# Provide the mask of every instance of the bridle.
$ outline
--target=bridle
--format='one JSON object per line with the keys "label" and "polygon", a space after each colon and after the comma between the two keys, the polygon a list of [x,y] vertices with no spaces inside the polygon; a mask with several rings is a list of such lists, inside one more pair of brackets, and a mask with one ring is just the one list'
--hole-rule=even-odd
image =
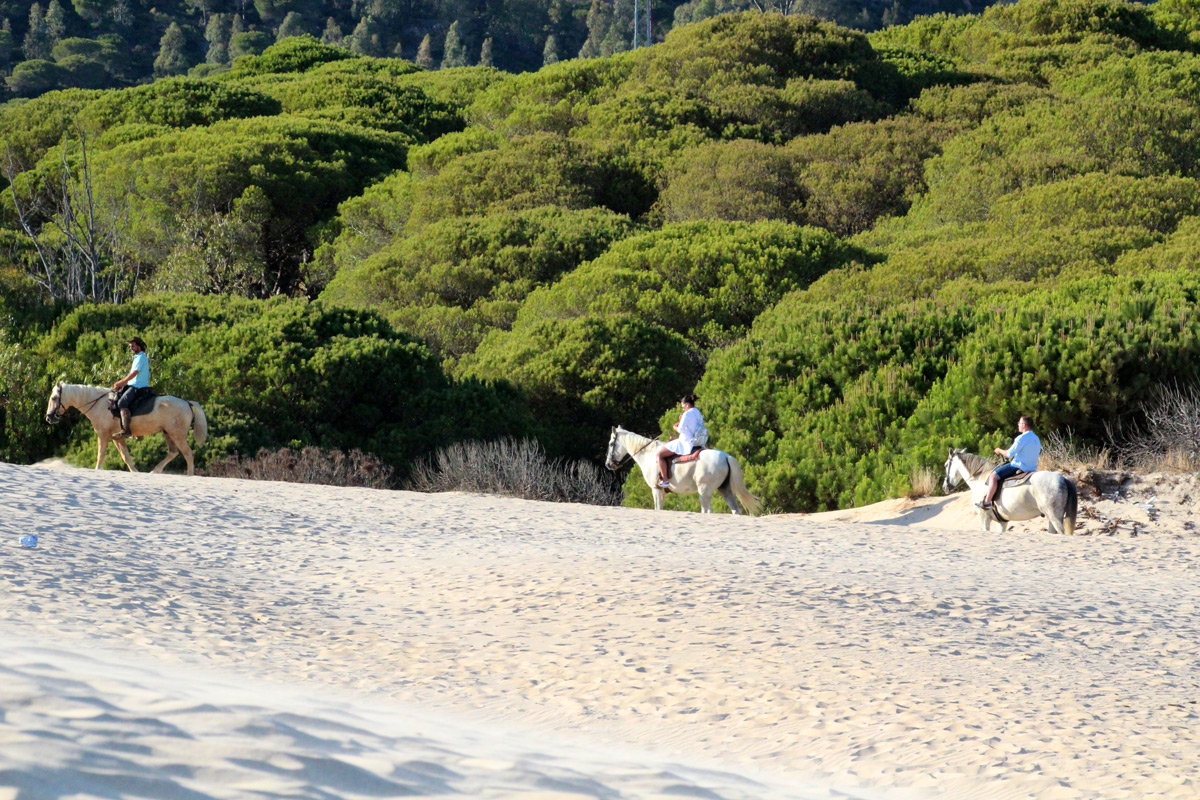
{"label": "bridle", "polygon": [[54,402],[54,406],[46,416],[46,421],[51,424],[55,424],[61,420],[65,413],[66,408],[63,406],[61,397],[62,383],[55,385],[55,390],[52,394],[52,398]]}
{"label": "bridle", "polygon": [[627,451],[619,460],[615,460],[613,456],[613,451],[619,440],[616,434],[616,429],[613,429],[613,434],[610,440],[610,444],[606,456],[606,465],[609,469],[614,471],[623,466],[626,461],[633,459],[642,452],[656,442],[652,438],[635,451],[631,452]]}

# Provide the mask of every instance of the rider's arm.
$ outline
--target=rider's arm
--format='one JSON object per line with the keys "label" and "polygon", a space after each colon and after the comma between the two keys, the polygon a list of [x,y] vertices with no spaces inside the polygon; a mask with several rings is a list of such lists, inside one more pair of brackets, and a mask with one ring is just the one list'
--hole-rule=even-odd
{"label": "rider's arm", "polygon": [[138,369],[133,369],[128,375],[114,383],[112,387],[114,391],[118,391],[134,379],[138,374]]}

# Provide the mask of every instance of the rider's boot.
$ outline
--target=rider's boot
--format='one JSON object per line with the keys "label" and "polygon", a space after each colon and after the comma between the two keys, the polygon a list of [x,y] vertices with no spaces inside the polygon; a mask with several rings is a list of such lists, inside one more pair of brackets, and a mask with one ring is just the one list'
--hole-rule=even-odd
{"label": "rider's boot", "polygon": [[120,409],[120,416],[121,430],[112,438],[119,439],[123,439],[131,436],[130,428],[131,420],[131,410],[126,408]]}

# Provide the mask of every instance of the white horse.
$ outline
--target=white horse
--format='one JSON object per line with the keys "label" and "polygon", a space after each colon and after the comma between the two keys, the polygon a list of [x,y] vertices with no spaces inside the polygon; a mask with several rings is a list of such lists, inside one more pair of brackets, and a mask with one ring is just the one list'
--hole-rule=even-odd
{"label": "white horse", "polygon": [[[161,473],[167,464],[182,452],[187,464],[187,475],[194,475],[194,462],[193,451],[187,444],[187,432],[194,422],[195,441],[198,447],[206,441],[208,427],[205,415],[199,403],[170,396],[155,397],[153,410],[147,414],[132,416],[130,426],[131,435],[137,437],[163,432],[168,446],[167,456],[153,468],[152,472]],[[105,387],[60,383],[55,385],[49,400],[45,420],[51,424],[58,423],[68,408],[77,408],[88,418],[97,434],[98,450],[96,469],[101,469],[110,440],[114,442],[123,460],[131,472],[137,472],[125,442],[112,436],[121,430],[119,418],[113,416],[108,406],[107,398],[111,390]]]}
{"label": "white horse", "polygon": [[[712,494],[719,490],[734,514],[748,513],[753,515],[761,511],[761,501],[747,490],[740,465],[734,457],[720,450],[705,449],[696,461],[672,466],[669,490],[678,494],[699,493],[702,513],[712,513]],[[612,428],[605,465],[615,472],[627,458],[631,458],[641,471],[643,478],[652,490],[656,510],[663,510],[666,492],[658,486],[658,451],[664,445],[661,441],[644,437],[619,427]]]}
{"label": "white horse", "polygon": [[[1073,481],[1060,473],[1051,471],[1036,471],[1025,484],[1001,489],[992,503],[999,520],[988,510],[980,509],[980,521],[984,531],[990,531],[992,522],[996,522],[1002,531],[1006,530],[1008,521],[1020,521],[1042,516],[1047,517],[1051,533],[1074,535],[1077,512],[1077,490]],[[994,462],[966,451],[951,449],[946,463],[943,490],[947,493],[964,481],[970,487],[973,502],[980,503],[986,495],[988,474],[997,466]]]}

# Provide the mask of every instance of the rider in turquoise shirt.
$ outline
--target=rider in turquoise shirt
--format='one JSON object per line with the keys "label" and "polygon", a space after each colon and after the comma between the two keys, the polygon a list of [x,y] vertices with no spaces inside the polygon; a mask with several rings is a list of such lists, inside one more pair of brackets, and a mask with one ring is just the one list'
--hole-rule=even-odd
{"label": "rider in turquoise shirt", "polygon": [[118,392],[117,406],[119,410],[121,422],[121,431],[113,438],[125,438],[130,436],[131,412],[132,407],[146,392],[150,385],[150,366],[145,344],[140,337],[133,336],[128,343],[134,355],[130,373],[125,377],[113,384],[113,390]]}

